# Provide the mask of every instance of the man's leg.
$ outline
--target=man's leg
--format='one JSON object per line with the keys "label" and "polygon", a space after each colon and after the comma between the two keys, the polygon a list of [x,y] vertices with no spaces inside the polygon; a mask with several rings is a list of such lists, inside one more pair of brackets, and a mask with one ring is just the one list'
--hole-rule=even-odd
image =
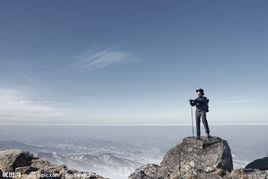
{"label": "man's leg", "polygon": [[200,120],[201,114],[200,116],[200,111],[196,111],[196,130],[197,138],[200,138]]}
{"label": "man's leg", "polygon": [[207,120],[206,116],[206,112],[204,111],[203,110],[201,115],[202,119],[202,122],[204,126],[206,134],[207,134],[208,137],[210,134],[209,126]]}

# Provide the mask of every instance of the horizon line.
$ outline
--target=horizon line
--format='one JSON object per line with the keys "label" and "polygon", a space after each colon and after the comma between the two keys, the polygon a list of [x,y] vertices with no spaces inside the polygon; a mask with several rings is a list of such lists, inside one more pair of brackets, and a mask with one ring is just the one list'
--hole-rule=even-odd
{"label": "horizon line", "polygon": [[[189,123],[169,123],[165,124],[159,123],[127,123],[105,124],[99,124],[95,123],[91,124],[85,124],[81,123],[77,124],[66,124],[40,123],[2,123],[0,126],[108,126],[130,126],[190,126],[193,124]],[[231,125],[235,125],[233,126],[240,125],[248,125],[246,126],[255,125],[268,125],[268,123],[265,122],[261,123],[262,122],[256,123],[249,123],[243,122],[245,123],[210,123],[211,126]]]}

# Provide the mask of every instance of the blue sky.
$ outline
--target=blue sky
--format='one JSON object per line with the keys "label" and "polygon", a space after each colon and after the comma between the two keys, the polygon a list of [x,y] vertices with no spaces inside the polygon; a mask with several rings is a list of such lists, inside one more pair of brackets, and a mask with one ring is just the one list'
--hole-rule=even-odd
{"label": "blue sky", "polygon": [[187,100],[194,97],[195,88],[203,87],[211,103],[209,117],[210,123],[228,123],[232,122],[261,123],[266,123],[268,114],[267,94],[268,58],[268,2],[264,0],[256,1],[213,1],[162,1],[158,0],[138,1],[126,1],[122,0],[106,1],[102,0],[82,1],[12,1],[0,0],[0,123],[17,123],[30,124],[34,123],[85,124],[153,124],[190,123],[190,108]]}

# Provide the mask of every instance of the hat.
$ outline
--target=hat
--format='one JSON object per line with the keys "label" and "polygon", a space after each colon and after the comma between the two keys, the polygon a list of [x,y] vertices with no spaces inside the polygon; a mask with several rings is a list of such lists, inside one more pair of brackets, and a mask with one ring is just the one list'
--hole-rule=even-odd
{"label": "hat", "polygon": [[201,88],[200,88],[196,90],[196,92],[200,92],[204,94],[204,90]]}

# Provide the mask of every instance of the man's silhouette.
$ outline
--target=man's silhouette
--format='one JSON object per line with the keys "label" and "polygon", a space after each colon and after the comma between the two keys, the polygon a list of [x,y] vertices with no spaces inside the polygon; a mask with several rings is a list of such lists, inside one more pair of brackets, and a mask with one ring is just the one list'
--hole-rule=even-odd
{"label": "man's silhouette", "polygon": [[204,90],[200,88],[201,89],[197,89],[196,92],[198,96],[195,100],[191,99],[189,101],[191,106],[196,106],[196,127],[197,135],[196,139],[200,139],[200,119],[202,119],[202,122],[204,125],[205,130],[207,138],[209,138],[211,137],[210,134],[209,126],[207,121],[206,114],[209,111],[208,106],[209,99],[207,99],[204,95]]}

